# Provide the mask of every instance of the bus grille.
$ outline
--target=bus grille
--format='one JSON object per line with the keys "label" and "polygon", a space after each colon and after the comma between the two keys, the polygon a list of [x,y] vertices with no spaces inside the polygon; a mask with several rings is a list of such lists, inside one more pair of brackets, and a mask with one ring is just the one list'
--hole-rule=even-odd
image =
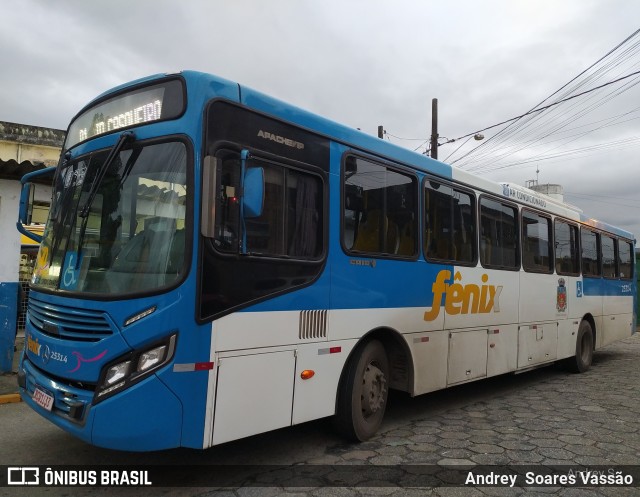
{"label": "bus grille", "polygon": [[62,339],[95,342],[112,335],[113,331],[103,312],[51,304],[40,300],[31,295],[28,306],[28,320],[39,331],[47,335]]}
{"label": "bus grille", "polygon": [[325,338],[327,335],[327,310],[306,310],[300,312],[299,333],[299,338],[302,339]]}

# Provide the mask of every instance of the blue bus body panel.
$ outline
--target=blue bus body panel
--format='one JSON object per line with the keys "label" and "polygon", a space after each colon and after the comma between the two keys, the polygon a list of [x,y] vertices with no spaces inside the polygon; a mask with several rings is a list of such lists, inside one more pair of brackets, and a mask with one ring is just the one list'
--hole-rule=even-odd
{"label": "blue bus body panel", "polygon": [[[25,334],[25,352],[29,360],[37,367],[55,376],[74,382],[82,382],[97,383],[103,364],[131,350],[108,313],[104,312],[102,307],[93,308],[85,299],[61,299],[53,295],[42,293],[32,289]],[[89,328],[101,338],[97,341],[86,341],[79,338],[88,335]],[[33,321],[41,323],[41,327],[48,329],[51,334],[44,334],[33,325]],[[53,336],[58,333],[62,335],[73,334],[77,339]]]}
{"label": "blue bus body panel", "polygon": [[[184,302],[185,286],[195,292],[193,281],[187,280],[183,286],[173,291],[144,299],[112,302],[65,299],[63,304],[77,308],[105,310],[110,320],[118,325],[107,339],[87,344],[74,341],[54,339],[35,330],[31,324],[27,324],[27,360],[22,363],[32,384],[28,389],[29,395],[22,395],[31,406],[35,405],[31,399],[35,386],[39,386],[59,400],[63,391],[73,390],[75,395],[89,408],[90,415],[83,427],[55,414],[45,412],[37,406],[35,410],[65,429],[92,443],[110,448],[150,450],[180,446],[202,448],[204,425],[208,371],[195,371],[173,374],[173,364],[206,363],[210,361],[211,325],[196,325],[193,319],[185,319],[185,315],[193,316],[193,301]],[[71,382],[97,383],[103,366],[131,351],[146,349],[159,339],[177,332],[177,340],[174,361],[148,378],[93,406],[93,391],[71,388]],[[135,314],[153,307],[158,308],[155,312],[120,331],[125,320]],[[61,301],[54,296],[33,292],[38,300]],[[142,422],[146,430],[131,432],[136,422]],[[29,350],[29,343],[40,345],[40,355]],[[43,374],[45,372],[66,381],[60,383]],[[45,364],[43,357],[46,347],[49,358]],[[51,359],[57,357],[67,358],[67,362]],[[133,433],[139,433],[133,445]],[[151,420],[137,421],[148,416]],[[105,423],[91,427],[92,423]]]}
{"label": "blue bus body panel", "polygon": [[583,292],[585,296],[593,296],[616,297],[624,296],[629,297],[633,297],[635,294],[635,282],[631,280],[603,279],[584,277],[583,280]]}
{"label": "blue bus body panel", "polygon": [[[26,389],[21,389],[22,399],[34,410],[53,423],[88,443],[111,449],[145,451],[167,449],[181,445],[182,405],[175,395],[154,375],[126,390],[115,398],[108,399],[87,409],[82,420],[78,423],[58,413],[65,409],[59,395],[55,394],[54,412],[47,411],[35,403],[31,397],[36,386],[50,393],[56,393],[56,383],[35,368],[26,360],[23,364],[26,375]],[[84,390],[64,385],[64,390],[89,406],[93,395]]]}
{"label": "blue bus body panel", "polygon": [[[177,447],[181,445],[183,419],[182,418],[183,409],[180,401],[155,374],[128,389],[121,395],[106,400],[96,406],[91,439],[93,444],[103,447],[110,447],[122,450],[150,451]],[[201,436],[199,447],[202,447]]]}

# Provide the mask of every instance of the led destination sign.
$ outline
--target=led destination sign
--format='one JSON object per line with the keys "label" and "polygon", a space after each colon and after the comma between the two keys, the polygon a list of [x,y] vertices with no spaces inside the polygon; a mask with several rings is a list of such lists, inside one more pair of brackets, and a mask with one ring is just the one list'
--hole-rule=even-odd
{"label": "led destination sign", "polygon": [[184,100],[182,88],[182,83],[178,80],[172,80],[166,82],[125,93],[102,102],[88,109],[78,116],[70,126],[65,145],[65,150],[78,143],[93,137],[112,132],[119,129],[177,117],[184,111]]}
{"label": "led destination sign", "polygon": [[[95,122],[90,129],[84,128],[78,130],[79,138],[79,142],[90,137],[120,128],[142,123],[158,120],[161,118],[162,99],[155,99],[154,101],[142,105],[132,110],[126,111],[114,117],[109,117],[100,121]],[[91,130],[91,135],[88,134]]]}

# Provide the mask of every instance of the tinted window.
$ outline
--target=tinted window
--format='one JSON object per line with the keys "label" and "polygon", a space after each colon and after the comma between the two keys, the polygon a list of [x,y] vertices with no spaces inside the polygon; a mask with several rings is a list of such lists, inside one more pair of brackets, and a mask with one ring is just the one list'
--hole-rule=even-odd
{"label": "tinted window", "polygon": [[425,237],[424,241],[426,257],[432,260],[447,260],[471,264],[476,260],[475,249],[476,245],[475,228],[475,198],[470,194],[434,181],[427,181],[425,192]]}
{"label": "tinted window", "polygon": [[619,242],[618,261],[619,265],[620,277],[624,279],[632,279],[633,275],[633,260],[632,256],[633,252],[633,246],[631,243],[621,240]]}
{"label": "tinted window", "polygon": [[582,270],[584,276],[599,276],[601,275],[599,263],[599,234],[583,228],[581,232]]}
{"label": "tinted window", "polygon": [[616,278],[618,274],[617,268],[616,245],[616,240],[608,236],[601,236],[602,250],[601,252],[602,256],[602,266],[603,276],[606,278]]}
{"label": "tinted window", "polygon": [[579,264],[578,239],[578,228],[574,226],[558,220],[555,221],[555,249],[556,273],[564,275],[574,275],[579,274],[580,270]]}
{"label": "tinted window", "polygon": [[344,246],[348,251],[412,257],[417,253],[417,225],[416,178],[360,158],[348,157],[345,164],[344,183],[344,205],[343,240]]}
{"label": "tinted window", "polygon": [[480,223],[480,258],[483,266],[511,269],[519,268],[518,247],[517,208],[488,198],[482,198],[480,212],[481,216]]}
{"label": "tinted window", "polygon": [[551,220],[536,213],[523,211],[522,219],[523,225],[523,233],[522,237],[523,251],[523,268],[528,271],[539,272],[551,272],[553,267],[552,263],[551,246]]}
{"label": "tinted window", "polygon": [[215,155],[216,202],[213,236],[204,238],[201,249],[200,302],[200,318],[205,319],[221,315],[271,296],[290,291],[312,283],[324,266],[324,184],[320,175],[257,157],[247,159],[246,168],[263,167],[265,181],[263,207],[260,217],[241,219],[240,212],[241,193],[240,189],[241,167],[240,153],[229,150],[220,150]]}
{"label": "tinted window", "polygon": [[246,252],[252,255],[273,256],[284,256],[298,258],[320,258],[323,249],[322,238],[323,223],[322,206],[322,180],[318,176],[280,165],[256,159],[248,161],[247,167],[262,167],[265,180],[263,210],[259,217],[246,219],[242,224],[239,213],[240,171],[240,160],[237,153],[222,150],[218,155],[219,161],[220,186],[216,211],[215,245],[220,251],[236,253],[239,249],[243,231],[246,243]]}

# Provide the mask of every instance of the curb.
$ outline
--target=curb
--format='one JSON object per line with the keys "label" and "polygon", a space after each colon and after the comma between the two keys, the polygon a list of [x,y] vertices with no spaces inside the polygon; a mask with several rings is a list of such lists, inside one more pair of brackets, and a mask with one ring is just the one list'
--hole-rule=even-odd
{"label": "curb", "polygon": [[17,403],[23,401],[18,393],[13,393],[11,394],[4,394],[0,395],[0,404]]}

